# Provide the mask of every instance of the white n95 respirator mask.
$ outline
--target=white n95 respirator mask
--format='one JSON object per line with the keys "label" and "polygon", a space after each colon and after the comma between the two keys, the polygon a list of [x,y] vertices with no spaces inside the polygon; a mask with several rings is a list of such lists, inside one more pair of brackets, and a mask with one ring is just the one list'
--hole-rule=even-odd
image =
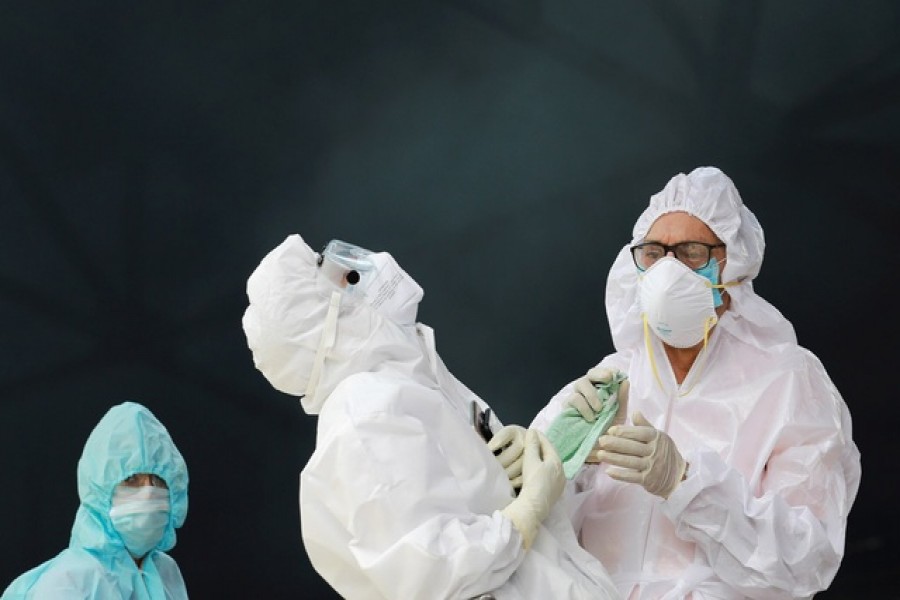
{"label": "white n95 respirator mask", "polygon": [[711,328],[717,321],[711,282],[673,257],[663,257],[639,275],[639,299],[642,313],[649,327],[658,338],[672,347],[685,348],[694,346],[706,338]]}
{"label": "white n95 respirator mask", "polygon": [[109,515],[114,527],[119,534],[132,557],[141,558],[156,547],[164,536],[169,520],[169,489],[151,486],[131,487],[120,485],[115,490]]}

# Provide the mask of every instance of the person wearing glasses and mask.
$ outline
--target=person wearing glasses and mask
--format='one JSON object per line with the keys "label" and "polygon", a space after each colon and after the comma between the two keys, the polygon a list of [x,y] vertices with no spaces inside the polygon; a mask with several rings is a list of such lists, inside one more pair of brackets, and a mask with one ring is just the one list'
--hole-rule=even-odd
{"label": "person wearing glasses and mask", "polygon": [[120,599],[159,600],[187,600],[188,596],[180,570],[173,558],[165,553],[176,544],[176,529],[182,526],[186,518],[188,475],[186,464],[166,429],[146,407],[133,402],[126,402],[112,407],[100,420],[88,438],[77,468],[78,490],[80,500],[68,547],[55,557],[21,575],[11,583],[2,596],[2,600],[99,600]]}
{"label": "person wearing glasses and mask", "polygon": [[388,255],[334,239],[319,254],[295,233],[266,255],[246,282],[249,304],[243,316],[243,327],[255,365],[276,390],[298,397],[305,413],[318,416],[315,450],[301,473],[299,499],[302,539],[312,566],[335,591],[348,600],[417,598],[584,599],[620,598],[601,564],[579,545],[564,508],[557,503],[566,482],[560,460],[550,442],[539,432],[514,425],[503,426],[485,403],[451,374],[437,353],[432,329],[415,320],[424,290]]}
{"label": "person wearing glasses and mask", "polygon": [[830,585],[842,561],[848,515],[857,494],[861,473],[860,454],[853,440],[849,410],[819,359],[798,344],[792,324],[752,288],[763,260],[764,238],[760,224],[743,202],[731,179],[717,168],[703,167],[673,177],[649,204],[634,226],[632,240],[621,249],[609,272],[606,287],[606,310],[615,349],[582,377],[565,386],[536,417],[531,426],[544,430],[561,411],[574,407],[590,422],[600,409],[593,389],[605,374],[620,372],[628,376],[627,415],[600,436],[587,462],[572,479],[570,513],[582,545],[603,562],[625,599],[662,599],[809,598]]}

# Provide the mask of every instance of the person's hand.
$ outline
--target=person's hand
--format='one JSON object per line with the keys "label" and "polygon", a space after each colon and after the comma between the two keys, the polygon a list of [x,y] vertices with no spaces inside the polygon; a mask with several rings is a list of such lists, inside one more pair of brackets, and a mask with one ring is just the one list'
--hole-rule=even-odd
{"label": "person's hand", "polygon": [[495,454],[497,459],[505,471],[510,483],[515,490],[521,488],[523,480],[523,467],[526,429],[518,425],[508,425],[501,428],[491,439],[487,444],[488,448]]}
{"label": "person's hand", "polygon": [[[573,383],[574,390],[564,403],[565,406],[575,408],[587,422],[594,422],[602,407],[602,403],[597,392],[597,385],[609,383],[617,373],[613,370],[602,367],[594,367]],[[629,381],[626,377],[619,385],[617,395],[618,409],[612,425],[624,424],[626,420],[629,388]]]}
{"label": "person's hand", "polygon": [[[565,406],[570,406],[578,410],[582,417],[589,422],[594,422],[603,406],[598,394],[597,385],[608,383],[618,372],[602,367],[593,367],[585,375],[574,382],[574,391],[565,402]],[[616,395],[618,404],[616,415],[609,426],[620,425],[626,422],[630,384],[627,378],[620,382]],[[589,464],[595,464],[599,462],[596,456],[599,449],[599,439],[584,461]]]}
{"label": "person's hand", "polygon": [[596,454],[596,460],[617,467],[606,470],[610,477],[620,481],[640,484],[649,492],[666,499],[683,479],[686,469],[686,464],[671,437],[653,427],[640,412],[635,412],[632,418],[634,426],[618,425],[610,427],[605,435],[600,437],[597,444],[600,449]]}
{"label": "person's hand", "polygon": [[501,511],[510,520],[522,536],[524,549],[529,549],[533,543],[541,524],[561,495],[565,486],[565,477],[562,464],[556,450],[543,433],[529,428],[526,432],[523,462],[522,486],[518,496]]}

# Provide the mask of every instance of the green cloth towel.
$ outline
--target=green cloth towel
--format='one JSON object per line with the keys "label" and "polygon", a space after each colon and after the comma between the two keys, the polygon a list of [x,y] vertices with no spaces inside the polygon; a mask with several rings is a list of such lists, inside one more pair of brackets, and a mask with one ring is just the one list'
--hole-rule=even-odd
{"label": "green cloth towel", "polygon": [[609,382],[596,384],[597,393],[602,405],[593,423],[587,422],[574,407],[567,407],[551,424],[546,435],[557,451],[563,464],[566,478],[571,480],[581,467],[599,437],[605,433],[617,413],[618,405],[618,391],[620,383],[626,379],[625,373],[617,372]]}

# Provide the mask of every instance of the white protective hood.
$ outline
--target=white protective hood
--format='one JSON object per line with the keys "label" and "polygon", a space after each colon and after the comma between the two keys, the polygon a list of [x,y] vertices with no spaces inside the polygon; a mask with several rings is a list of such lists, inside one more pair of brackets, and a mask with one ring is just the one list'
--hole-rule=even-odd
{"label": "white protective hood", "polygon": [[411,373],[422,358],[413,326],[401,326],[383,317],[364,304],[347,297],[341,300],[335,343],[326,356],[322,373],[314,395],[304,397],[325,326],[326,317],[334,288],[317,267],[318,254],[307,245],[300,235],[294,234],[266,255],[248,279],[247,290],[249,304],[243,316],[242,324],[256,367],[277,390],[302,398],[301,403],[307,414],[315,415],[319,413],[325,400],[338,383],[351,374],[370,370],[386,361],[401,364]]}
{"label": "white protective hood", "polygon": [[741,282],[727,288],[732,300],[729,310],[731,318],[721,321],[719,326],[729,329],[744,339],[758,345],[776,342],[797,342],[793,327],[777,309],[754,292],[752,281],[759,273],[763,258],[765,242],[762,228],[754,215],[744,204],[731,179],[716,167],[700,167],[686,175],[681,173],[672,177],[663,190],[652,196],[649,205],[635,223],[631,240],[623,246],[609,272],[606,289],[606,311],[615,347],[620,350],[643,342],[641,310],[637,295],[638,273],[631,256],[629,247],[643,241],[652,224],[662,215],[672,212],[685,212],[702,220],[726,245],[727,263],[722,274],[722,282]]}

